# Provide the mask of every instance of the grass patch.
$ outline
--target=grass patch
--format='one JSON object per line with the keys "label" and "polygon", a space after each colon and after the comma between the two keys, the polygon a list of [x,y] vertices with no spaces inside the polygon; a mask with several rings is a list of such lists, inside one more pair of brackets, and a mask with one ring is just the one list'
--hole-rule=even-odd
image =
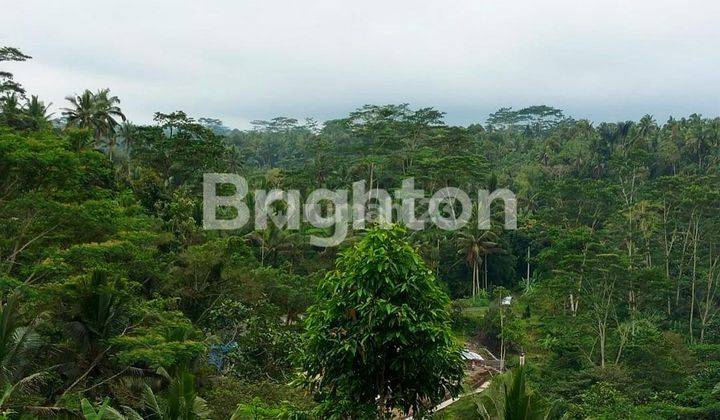
{"label": "grass patch", "polygon": [[220,377],[205,390],[203,395],[212,411],[211,419],[228,419],[240,403],[257,405],[260,401],[264,407],[279,407],[287,405],[303,410],[312,408],[314,404],[310,396],[304,391],[285,384],[266,381],[252,382],[243,381],[230,377]]}
{"label": "grass patch", "polygon": [[462,398],[444,409],[432,414],[430,418],[437,420],[458,420],[471,419],[475,420],[479,418],[475,399],[478,395],[470,395]]}
{"label": "grass patch", "polygon": [[489,303],[485,297],[479,296],[472,299],[460,299],[453,302],[452,307],[453,331],[456,338],[462,342],[467,342],[479,329],[486,312],[487,312]]}

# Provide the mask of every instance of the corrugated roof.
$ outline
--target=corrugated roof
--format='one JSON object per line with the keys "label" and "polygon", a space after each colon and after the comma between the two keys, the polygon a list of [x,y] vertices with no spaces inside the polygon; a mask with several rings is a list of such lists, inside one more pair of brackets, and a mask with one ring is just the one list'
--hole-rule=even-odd
{"label": "corrugated roof", "polygon": [[466,349],[462,351],[462,355],[463,359],[468,360],[482,361],[486,360],[483,357],[476,353]]}

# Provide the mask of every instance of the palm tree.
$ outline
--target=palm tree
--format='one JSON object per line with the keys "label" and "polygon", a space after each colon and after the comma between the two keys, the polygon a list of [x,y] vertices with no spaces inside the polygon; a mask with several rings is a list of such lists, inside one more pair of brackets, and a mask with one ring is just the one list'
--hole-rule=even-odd
{"label": "palm tree", "polygon": [[[189,420],[209,418],[210,410],[207,406],[206,401],[197,395],[195,387],[195,376],[186,371],[182,371],[178,375],[170,384],[167,390],[160,396],[155,393],[150,386],[146,384],[142,395],[142,402],[144,409],[151,413],[150,418],[154,418],[162,420]],[[137,414],[131,409],[124,407],[125,411],[129,414],[128,418],[134,418]],[[161,369],[157,372],[169,379],[171,378],[166,372]]]}
{"label": "palm tree", "polygon": [[65,364],[66,375],[76,378],[63,392],[60,399],[88,379],[92,373],[106,368],[105,363],[111,346],[107,346],[106,340],[118,334],[128,327],[126,314],[128,301],[128,296],[117,283],[121,280],[116,277],[111,277],[105,272],[99,270],[69,286],[77,295],[68,311],[73,316],[65,325],[67,335],[71,337],[75,347],[69,349],[74,359]]}
{"label": "palm tree", "polygon": [[[159,368],[157,373],[170,382],[169,387],[160,395],[156,394],[150,385],[144,384],[141,400],[143,411],[149,414],[148,418],[163,420],[192,420],[209,418],[211,411],[208,407],[206,401],[197,395],[195,384],[195,376],[184,370],[180,372],[176,378],[172,379],[165,369]],[[87,420],[142,420],[143,418],[138,412],[127,406],[122,407],[123,413],[109,406],[109,402],[106,398],[96,409],[86,398],[80,402],[83,414]]]}
{"label": "palm tree", "polygon": [[699,167],[703,168],[703,157],[707,156],[709,151],[712,137],[712,132],[711,127],[703,123],[701,118],[698,114],[694,114],[689,117],[688,124],[688,128],[686,131],[684,148],[687,152],[689,154],[694,156]]}
{"label": "palm tree", "polygon": [[17,93],[12,93],[0,98],[0,121],[2,121],[6,124],[12,126],[21,127],[23,120],[22,110],[20,106],[19,97]]}
{"label": "palm tree", "polygon": [[9,401],[13,394],[34,390],[43,382],[44,376],[43,372],[29,373],[31,365],[29,358],[41,345],[40,336],[34,332],[33,325],[27,326],[21,326],[19,320],[19,296],[16,292],[7,297],[6,303],[0,302],[0,388],[0,393],[0,410],[7,410]]}
{"label": "palm tree", "polygon": [[38,129],[49,125],[49,119],[52,114],[46,113],[50,106],[46,105],[35,95],[31,96],[31,100],[26,100],[24,106],[20,106],[21,97],[15,93],[11,93],[0,99],[0,117],[6,124],[22,129],[30,128],[33,129]]}
{"label": "palm tree", "polygon": [[29,117],[36,121],[47,122],[53,114],[53,113],[48,114],[47,112],[50,107],[52,103],[45,105],[44,102],[39,100],[37,95],[32,95],[30,100],[27,103],[25,110]]}
{"label": "palm tree", "polygon": [[261,254],[261,266],[265,266],[267,262],[270,266],[278,264],[280,256],[294,256],[300,247],[301,238],[298,233],[283,229],[278,228],[274,223],[270,222],[266,228],[262,230],[254,230],[245,236],[251,242],[260,246]]}
{"label": "palm tree", "polygon": [[630,133],[635,123],[631,121],[626,121],[624,122],[619,122],[615,124],[614,145],[619,145],[622,149],[623,154],[627,155],[627,151],[630,141]]}
{"label": "palm tree", "polygon": [[95,120],[95,115],[94,111],[95,105],[95,99],[93,93],[89,90],[85,90],[81,95],[67,96],[66,99],[73,106],[70,108],[63,108],[62,113],[67,119],[67,125],[69,126],[94,129],[98,121]]}
{"label": "palm tree", "polygon": [[110,94],[110,90],[106,88],[97,91],[94,95],[97,107],[96,111],[106,122],[107,127],[114,130],[119,124],[116,118],[120,118],[122,121],[126,121],[126,118],[122,111],[119,107],[120,101],[118,97]]}
{"label": "palm tree", "polygon": [[488,284],[487,255],[500,250],[496,241],[498,236],[493,230],[485,230],[474,229],[460,232],[459,236],[460,248],[459,252],[465,254],[465,259],[472,272],[472,293],[473,297],[480,291],[480,274],[479,270],[480,266],[484,266],[484,278],[482,288],[487,290]]}
{"label": "palm tree", "polygon": [[520,366],[512,374],[496,377],[487,393],[477,403],[478,411],[482,418],[488,420],[543,420],[550,417],[551,411],[544,407],[526,384],[524,367]]}
{"label": "palm tree", "polygon": [[540,161],[543,165],[547,166],[549,162],[551,157],[557,154],[562,148],[559,142],[554,138],[550,137],[545,140],[543,146],[543,151],[540,157]]}
{"label": "palm tree", "polygon": [[108,149],[111,159],[113,154],[114,149],[116,142],[116,129],[119,125],[118,118],[125,122],[126,118],[119,107],[120,101],[117,96],[111,96],[108,88],[99,90],[95,95],[96,105],[96,116],[103,122],[100,126],[100,134],[107,139]]}
{"label": "palm tree", "polygon": [[436,277],[440,277],[440,269],[442,253],[441,250],[441,240],[444,239],[441,234],[434,231],[426,230],[422,231],[417,231],[411,234],[414,238],[414,243],[416,243],[420,254],[431,269],[435,273]]}
{"label": "palm tree", "polygon": [[134,144],[137,133],[137,127],[133,124],[126,121],[119,125],[116,135],[120,138],[122,138],[125,150],[125,152],[129,157],[130,150]]}
{"label": "palm tree", "polygon": [[86,420],[143,420],[143,417],[139,415],[136,411],[128,407],[124,407],[125,413],[124,415],[109,405],[109,398],[105,398],[102,404],[96,407],[86,399],[81,399],[81,408],[83,416]]}
{"label": "palm tree", "polygon": [[117,139],[115,138],[116,128],[119,125],[118,118],[126,122],[126,118],[119,107],[120,101],[117,96],[111,96],[109,89],[105,88],[93,93],[89,90],[85,90],[81,95],[69,96],[65,98],[71,103],[72,107],[68,108],[63,108],[63,115],[68,119],[68,126],[92,129],[97,143],[103,137],[107,139],[109,152],[111,156]]}

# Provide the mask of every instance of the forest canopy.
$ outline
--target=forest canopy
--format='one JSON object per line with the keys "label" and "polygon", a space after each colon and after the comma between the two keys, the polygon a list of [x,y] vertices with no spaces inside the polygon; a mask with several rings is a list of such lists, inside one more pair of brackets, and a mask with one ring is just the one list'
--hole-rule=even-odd
{"label": "forest canopy", "polygon": [[[649,114],[636,121],[596,122],[573,118],[554,106],[502,107],[486,120],[465,126],[449,125],[442,110],[404,105],[363,105],[343,118],[321,122],[285,117],[254,121],[250,130],[231,129],[212,116],[192,116],[181,110],[159,110],[147,126],[126,119],[122,101],[111,89],[95,86],[67,97],[58,116],[50,113],[47,104],[3,70],[0,81],[0,418],[285,418],[369,418],[394,415],[441,416],[464,407],[466,418],[506,418],[531,403],[551,418],[720,418],[720,191],[720,118],[695,114],[658,121]],[[206,172],[240,173],[254,189],[349,189],[354,181],[365,181],[370,188],[395,189],[405,177],[430,191],[450,185],[468,191],[508,188],[518,197],[518,230],[504,230],[499,213],[489,229],[444,230],[434,227],[415,232],[396,225],[353,230],[339,247],[313,247],[307,239],[323,230],[303,223],[297,231],[278,227],[216,231],[202,230],[202,178]],[[0,63],[31,59],[19,49],[0,48]],[[435,406],[460,395],[459,402],[433,413]]]}

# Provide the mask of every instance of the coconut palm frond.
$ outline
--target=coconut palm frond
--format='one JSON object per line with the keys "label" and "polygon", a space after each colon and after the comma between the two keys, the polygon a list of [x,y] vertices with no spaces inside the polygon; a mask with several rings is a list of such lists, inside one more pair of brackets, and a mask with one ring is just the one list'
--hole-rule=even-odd
{"label": "coconut palm frond", "polygon": [[148,409],[155,415],[162,418],[163,411],[160,406],[158,402],[157,397],[154,392],[150,386],[146,384],[143,391],[142,395],[142,399],[144,407]]}
{"label": "coconut palm frond", "polygon": [[14,385],[14,392],[21,394],[27,394],[35,392],[39,392],[42,386],[45,385],[48,379],[48,374],[45,370],[41,372],[38,372],[23,378]]}

